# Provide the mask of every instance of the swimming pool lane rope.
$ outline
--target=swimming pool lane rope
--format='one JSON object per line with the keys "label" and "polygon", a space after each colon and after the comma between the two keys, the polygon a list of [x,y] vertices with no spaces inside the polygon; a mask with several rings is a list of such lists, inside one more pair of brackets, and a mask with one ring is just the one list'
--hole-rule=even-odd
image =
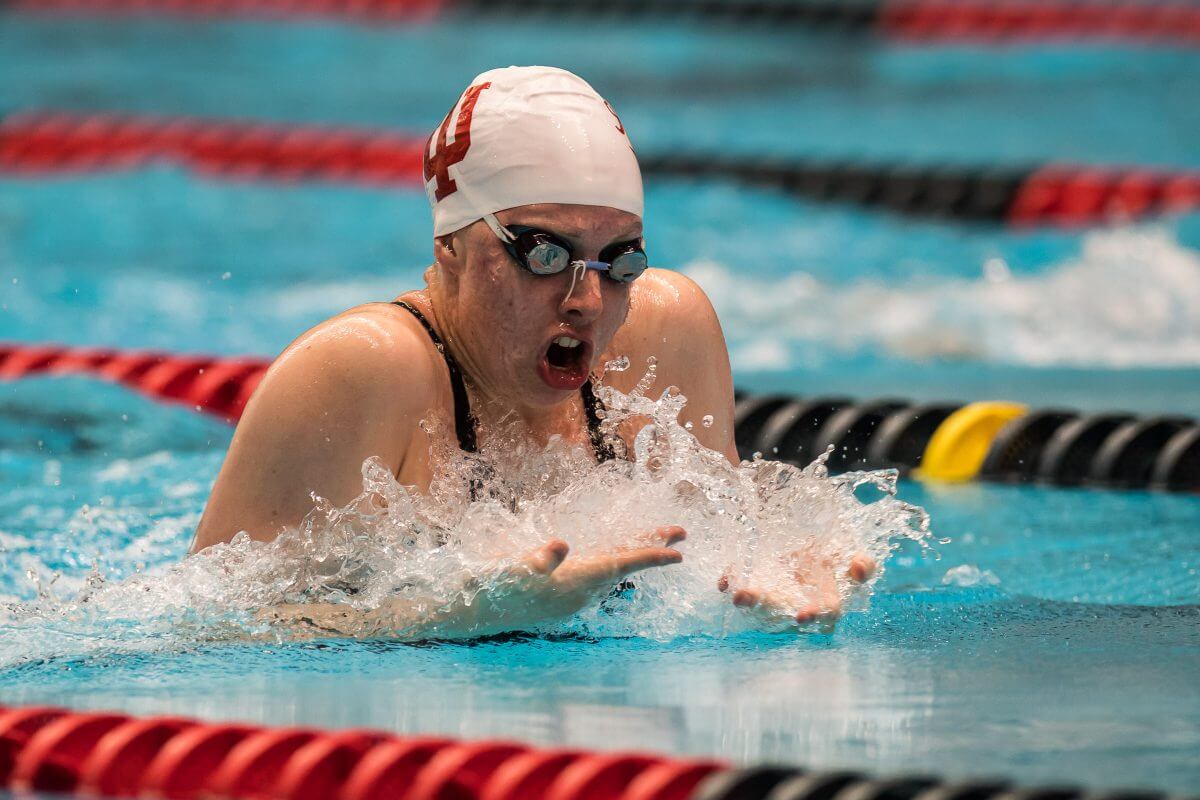
{"label": "swimming pool lane rope", "polygon": [[[729,181],[782,192],[813,201],[852,204],[912,215],[1024,225],[1078,226],[1131,220],[1156,214],[1184,212],[1200,208],[1200,171],[1056,164],[1022,167],[867,163],[711,154],[649,154],[639,157],[644,175],[668,178]],[[207,176],[237,180],[334,181],[384,186],[423,187],[422,154],[426,138],[391,132],[174,117],[45,112],[12,114],[0,119],[0,175],[32,176],[133,169],[167,161]]]}
{"label": "swimming pool lane rope", "polygon": [[809,30],[820,33],[863,34],[914,43],[956,41],[983,44],[1021,40],[1122,40],[1190,46],[1200,45],[1200,8],[1183,0],[910,0],[654,0],[607,0],[589,3],[576,0],[7,0],[7,7],[21,11],[46,14],[169,14],[186,17],[242,16],[275,19],[321,17],[370,22],[409,23],[454,14],[476,18],[505,18],[553,15],[557,19],[604,17],[611,20],[649,18]]}
{"label": "swimming pool lane rope", "polygon": [[877,779],[853,771],[817,772],[786,766],[735,767],[721,761],[677,758],[658,754],[535,748],[507,740],[461,741],[438,737],[407,737],[374,730],[327,731],[311,728],[282,728],[233,723],[210,723],[179,717],[134,717],[119,713],[77,712],[51,707],[0,708],[0,789],[75,794],[86,797],[172,798],[257,798],[261,800],[1027,800],[1166,800],[1158,791],[1091,793],[1077,788],[1019,789],[1002,780],[947,782],[923,774]]}
{"label": "swimming pool lane rope", "polygon": [[[785,395],[740,395],[735,407],[735,436],[741,457],[762,456],[804,466],[831,448],[827,465],[832,473],[864,469],[894,469],[918,479],[943,482],[982,481],[1105,488],[1200,492],[1200,419],[1175,415],[1137,416],[1121,412],[1085,413],[1061,409],[1031,410],[1020,404],[1002,402],[916,403],[898,398],[857,401],[844,397],[799,398]],[[0,381],[40,375],[82,374],[124,384],[144,394],[215,415],[231,423],[236,422],[271,362],[265,359],[186,356],[164,353],[0,343]]]}

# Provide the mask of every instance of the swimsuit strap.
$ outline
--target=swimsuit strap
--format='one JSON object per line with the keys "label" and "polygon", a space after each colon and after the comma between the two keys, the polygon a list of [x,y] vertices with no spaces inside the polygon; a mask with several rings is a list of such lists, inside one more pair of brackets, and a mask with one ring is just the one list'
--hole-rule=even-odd
{"label": "swimsuit strap", "polygon": [[[461,371],[457,363],[428,319],[413,305],[401,300],[390,303],[406,309],[419,321],[444,359],[450,376],[454,401],[455,426],[460,449],[472,453],[477,452],[476,417],[470,412],[470,405]],[[616,453],[612,445],[606,441],[601,430],[600,411],[604,410],[603,402],[596,396],[590,378],[580,387],[587,422],[588,436],[599,461],[610,461],[616,459]]]}
{"label": "swimsuit strap", "polygon": [[616,453],[611,443],[606,440],[602,432],[599,412],[605,409],[603,402],[595,395],[590,378],[580,387],[587,421],[588,435],[599,462],[611,461],[616,459]]}
{"label": "swimsuit strap", "polygon": [[476,420],[470,409],[470,405],[461,371],[453,357],[436,331],[428,320],[417,308],[403,300],[391,303],[409,311],[425,329],[437,349],[443,357],[448,370],[453,392],[455,423],[456,432],[460,448],[466,452],[477,453]]}

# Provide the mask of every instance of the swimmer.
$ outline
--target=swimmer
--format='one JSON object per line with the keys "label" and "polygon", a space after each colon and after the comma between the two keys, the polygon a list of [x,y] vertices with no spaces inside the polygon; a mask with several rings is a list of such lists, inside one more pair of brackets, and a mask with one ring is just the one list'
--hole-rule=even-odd
{"label": "swimmer", "polygon": [[[276,359],[244,411],[195,536],[193,552],[230,539],[240,531],[267,542],[313,510],[313,493],[341,506],[361,492],[361,465],[369,457],[381,459],[401,484],[427,492],[437,469],[429,437],[471,453],[505,420],[519,419],[534,444],[544,446],[553,436],[588,449],[597,461],[614,458],[623,449],[604,439],[599,422],[603,410],[594,390],[598,366],[622,356],[635,366],[655,360],[658,386],[675,386],[689,398],[682,417],[702,444],[738,464],[733,425],[733,389],[726,343],[712,305],[699,286],[677,272],[648,268],[643,231],[643,190],[638,162],[621,121],[611,105],[575,74],[547,67],[512,67],[487,71],[474,79],[429,139],[424,156],[425,189],[432,207],[434,263],[425,271],[426,287],[351,309],[304,332]],[[573,557],[564,541],[555,539],[522,558],[502,597],[493,597],[418,619],[405,609],[389,608],[355,619],[345,607],[275,609],[270,616],[332,633],[470,636],[517,630],[571,615],[626,576],[680,562],[681,527],[668,526],[646,533],[617,553]],[[833,578],[840,569],[859,582],[868,579],[875,564],[861,555],[850,564],[807,564],[796,572],[797,588],[814,587],[817,600],[791,598],[720,582],[734,604],[774,628],[833,623],[842,611]],[[628,394],[641,376],[634,370],[604,374],[604,383]],[[454,421],[429,430],[420,423],[433,417]],[[629,446],[636,429],[621,434]]]}

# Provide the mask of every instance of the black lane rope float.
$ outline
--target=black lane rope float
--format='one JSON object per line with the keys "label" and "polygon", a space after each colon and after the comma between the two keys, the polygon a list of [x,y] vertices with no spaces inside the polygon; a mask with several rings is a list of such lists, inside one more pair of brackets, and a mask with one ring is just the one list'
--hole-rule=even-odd
{"label": "black lane rope float", "polygon": [[760,455],[804,466],[832,447],[827,464],[832,474],[852,470],[893,468],[917,478],[952,482],[976,480],[995,482],[1200,493],[1200,419],[1178,415],[1137,416],[1125,413],[1085,413],[1061,409],[1031,410],[1020,404],[1004,402],[945,403],[913,403],[896,399],[856,401],[843,397],[800,398],[783,395],[740,396],[735,408],[735,436],[741,457]]}
{"label": "black lane rope float", "polygon": [[7,0],[7,7],[21,11],[48,14],[170,14],[189,17],[242,16],[277,18],[322,16],[367,21],[413,22],[451,14],[482,18],[548,15],[561,18],[652,18],[800,29],[846,34],[867,34],[913,42],[939,41],[1000,42],[1035,39],[1064,40],[1080,39],[1127,40],[1194,46],[1200,44],[1200,8],[1184,0],[904,0],[610,0],[589,3],[576,0]]}
{"label": "black lane rope float", "polygon": [[[1186,212],[1200,207],[1200,171],[1060,165],[1020,168],[938,167],[725,156],[650,153],[639,158],[644,175],[677,179],[724,180],[783,192],[812,201],[851,204],[916,216],[1010,224],[1075,226],[1136,219],[1156,214]],[[321,180],[409,186],[423,186],[422,154],[427,138],[395,132],[172,117],[41,112],[0,117],[0,175],[36,175],[138,168],[156,162],[170,162],[211,176],[247,180]]]}
{"label": "black lane rope float", "polygon": [[[735,408],[735,437],[743,459],[757,454],[804,466],[832,447],[827,465],[833,474],[850,470],[894,468],[918,478],[951,482],[977,480],[1188,492],[1200,492],[1200,419],[1172,415],[1141,417],[1120,413],[1082,413],[1060,409],[1034,410],[1007,402],[917,403],[891,398],[857,401],[844,397],[801,398],[778,395],[739,395]],[[224,358],[0,342],[0,381],[39,375],[83,374],[121,383],[150,396],[184,405],[236,422],[271,362],[260,358]]]}

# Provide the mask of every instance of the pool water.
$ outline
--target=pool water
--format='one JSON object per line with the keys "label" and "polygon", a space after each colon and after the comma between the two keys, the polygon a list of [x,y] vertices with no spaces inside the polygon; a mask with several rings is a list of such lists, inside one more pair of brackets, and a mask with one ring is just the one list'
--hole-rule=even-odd
{"label": "pool water", "polygon": [[[0,704],[42,703],[231,719],[517,738],[535,743],[647,749],[812,765],[1194,791],[1200,782],[1200,497],[902,481],[900,497],[929,509],[940,544],[933,553],[908,544],[893,557],[867,612],[849,615],[835,634],[797,637],[751,634],[670,639],[549,637],[434,645],[339,641],[260,645],[160,643],[136,629],[93,630],[86,638],[0,610]],[[492,66],[536,60],[578,70],[612,100],[644,154],[678,147],[900,161],[1024,164],[1058,159],[1200,168],[1200,51],[1108,46],[904,47],[766,32],[732,35],[697,26],[568,23],[545,37],[545,23],[437,24],[374,30],[328,23],[47,20],[0,14],[0,92],[6,111],[35,107],[243,117],[429,130],[472,75]],[[1200,415],[1200,214],[1105,231],[1017,230],[897,219],[720,183],[648,182],[646,230],[653,263],[686,271],[710,291],[727,331],[738,386],[751,391],[980,399]],[[0,339],[270,356],[308,326],[341,309],[416,286],[430,256],[428,210],[421,191],[209,181],[163,165],[131,173],[0,180]],[[79,592],[93,568],[112,578],[165,569],[183,556],[232,432],[220,422],[82,378],[0,383],[0,602]]]}

